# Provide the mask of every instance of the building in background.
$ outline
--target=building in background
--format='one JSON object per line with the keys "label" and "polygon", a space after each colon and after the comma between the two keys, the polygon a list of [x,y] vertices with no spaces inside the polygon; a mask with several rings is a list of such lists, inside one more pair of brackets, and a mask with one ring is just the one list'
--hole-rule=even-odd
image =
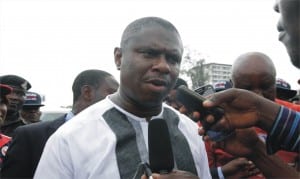
{"label": "building in background", "polygon": [[214,84],[219,81],[229,80],[230,78],[231,73],[232,65],[227,64],[213,63],[208,63],[203,65],[205,72],[208,76],[206,83],[210,84]]}

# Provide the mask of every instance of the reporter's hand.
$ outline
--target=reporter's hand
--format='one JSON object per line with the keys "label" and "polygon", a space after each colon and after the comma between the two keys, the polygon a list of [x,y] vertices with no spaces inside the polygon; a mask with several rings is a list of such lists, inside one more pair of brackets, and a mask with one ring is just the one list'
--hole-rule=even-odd
{"label": "reporter's hand", "polygon": [[[228,131],[241,128],[246,128],[254,126],[257,126],[267,131],[268,131],[276,117],[278,111],[281,106],[252,92],[245,90],[232,88],[221,92],[216,93],[210,96],[208,100],[204,101],[203,106],[208,108],[212,107],[219,106],[224,109],[225,113],[223,117],[212,126],[211,125],[211,129],[218,131]],[[204,116],[206,122],[210,123],[214,123],[216,121],[212,115]],[[205,128],[199,131],[201,135],[205,134]]]}
{"label": "reporter's hand", "polygon": [[256,148],[255,148],[260,141],[254,129],[255,128],[249,128],[245,129],[236,129],[234,133],[223,141],[216,142],[212,142],[212,146],[216,148],[220,148],[229,153],[235,156],[243,157],[247,157],[247,158],[255,153]]}
{"label": "reporter's hand", "polygon": [[[167,174],[158,174],[156,173],[152,174],[153,179],[199,179],[198,176],[196,176],[193,174],[189,172],[185,171],[177,170],[173,170],[173,171]],[[140,178],[143,179],[148,179],[146,175],[144,175]]]}

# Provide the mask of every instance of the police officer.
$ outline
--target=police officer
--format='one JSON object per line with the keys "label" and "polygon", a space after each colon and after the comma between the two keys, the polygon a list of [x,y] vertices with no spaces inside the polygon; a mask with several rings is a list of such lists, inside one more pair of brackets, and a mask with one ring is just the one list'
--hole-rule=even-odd
{"label": "police officer", "polygon": [[9,86],[13,89],[11,93],[7,95],[6,96],[8,100],[7,115],[3,125],[2,124],[1,129],[2,133],[8,136],[12,136],[13,134],[14,129],[18,127],[19,126],[24,125],[23,121],[19,118],[19,110],[22,108],[24,101],[26,91],[30,89],[31,88],[31,84],[25,79],[19,76],[15,75],[5,75],[0,77],[0,84],[4,84]]}

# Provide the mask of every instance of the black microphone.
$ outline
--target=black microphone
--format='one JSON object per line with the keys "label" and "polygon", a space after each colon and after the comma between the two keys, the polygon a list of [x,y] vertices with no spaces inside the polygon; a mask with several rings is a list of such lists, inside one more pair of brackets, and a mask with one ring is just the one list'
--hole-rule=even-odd
{"label": "black microphone", "polygon": [[[186,86],[182,85],[177,88],[176,98],[186,107],[186,108],[200,112],[200,121],[203,127],[207,130],[207,134],[210,138],[211,140],[216,141],[221,141],[231,136],[234,132],[235,131],[215,131],[210,129],[213,124],[214,124],[224,116],[224,111],[221,107],[204,108],[202,104],[202,103],[207,99],[196,92],[187,88]],[[209,114],[213,115],[216,120],[214,123],[209,123],[204,120],[204,116],[210,115]]]}
{"label": "black microphone", "polygon": [[148,141],[149,155],[149,159],[150,167],[153,173],[168,173],[172,171],[174,167],[174,162],[173,155],[170,138],[168,127],[164,119],[154,119],[149,122],[148,133]]}

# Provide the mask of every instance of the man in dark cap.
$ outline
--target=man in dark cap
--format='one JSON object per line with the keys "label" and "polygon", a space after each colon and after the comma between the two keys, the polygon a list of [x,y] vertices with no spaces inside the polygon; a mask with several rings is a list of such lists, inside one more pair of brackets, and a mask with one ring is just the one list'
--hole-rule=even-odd
{"label": "man in dark cap", "polygon": [[20,117],[22,121],[26,124],[34,123],[36,122],[40,122],[40,118],[41,114],[40,107],[44,106],[44,104],[42,104],[42,100],[41,96],[37,93],[33,92],[27,92],[26,94],[25,101],[21,110],[20,111]]}
{"label": "man in dark cap", "polygon": [[300,110],[300,106],[299,104],[295,104],[290,101],[291,99],[297,95],[297,91],[296,90],[292,90],[290,84],[284,80],[280,78],[277,78],[276,81],[276,102],[279,104],[294,110],[299,112]]}
{"label": "man in dark cap", "polygon": [[[6,85],[0,84],[0,126],[2,125],[6,117],[7,111],[7,107],[8,101],[6,97],[9,93],[11,93],[12,90],[13,89]],[[1,169],[2,162],[7,150],[9,142],[10,142],[11,138],[2,134],[0,130],[0,167]]]}
{"label": "man in dark cap", "polygon": [[19,118],[19,110],[22,108],[24,101],[26,91],[30,89],[31,87],[30,83],[28,81],[21,77],[16,75],[5,75],[0,77],[0,84],[4,84],[9,86],[13,89],[11,93],[6,96],[8,101],[7,114],[6,118],[3,125],[1,126],[1,130],[5,135],[12,136],[13,134],[14,129],[18,127],[19,126],[24,125],[23,121]]}
{"label": "man in dark cap", "polygon": [[296,96],[297,92],[296,90],[292,90],[290,84],[284,80],[279,78],[277,78],[276,81],[276,97],[282,100],[283,100],[287,101],[295,96]]}

